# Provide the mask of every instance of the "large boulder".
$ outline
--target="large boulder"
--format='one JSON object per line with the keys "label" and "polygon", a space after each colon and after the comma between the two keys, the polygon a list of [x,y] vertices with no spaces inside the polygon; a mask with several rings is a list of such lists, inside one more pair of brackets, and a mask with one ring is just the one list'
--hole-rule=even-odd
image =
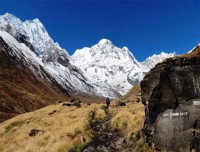
{"label": "large boulder", "polygon": [[143,130],[143,134],[146,140],[149,144],[159,150],[163,149],[173,151],[179,151],[183,150],[188,151],[195,149],[196,151],[200,151],[200,138],[199,134],[200,128],[200,48],[198,45],[193,51],[188,54],[181,56],[168,59],[162,63],[159,64],[148,73],[145,77],[141,83],[142,102],[145,106],[145,120]]}

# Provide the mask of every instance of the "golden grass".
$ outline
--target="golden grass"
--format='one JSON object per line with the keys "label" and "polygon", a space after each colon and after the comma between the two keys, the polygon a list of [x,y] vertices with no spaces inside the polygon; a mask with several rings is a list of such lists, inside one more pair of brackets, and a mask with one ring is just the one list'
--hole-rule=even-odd
{"label": "golden grass", "polygon": [[[39,151],[44,152],[44,151],[53,152],[57,152],[55,151],[62,152],[67,151],[75,146],[79,145],[83,145],[90,141],[91,135],[89,124],[90,118],[90,112],[98,109],[100,105],[94,104],[88,106],[82,106],[81,108],[61,106],[62,105],[54,105],[46,107],[37,111],[24,114],[20,115],[1,124],[0,125],[0,151],[5,152],[20,152],[24,151],[29,152]],[[30,129],[35,129],[44,130],[44,133],[40,133],[33,137],[29,137]],[[97,110],[97,114],[98,118],[95,119],[103,119],[104,115],[101,110]]]}
{"label": "golden grass", "polygon": [[177,57],[181,58],[186,58],[184,57],[191,58],[196,56],[200,56],[200,46],[196,46],[193,50],[192,52],[185,54],[184,54],[180,56]]}
{"label": "golden grass", "polygon": [[144,119],[144,107],[142,103],[136,103],[130,102],[125,104],[127,105],[124,107],[118,107],[112,106],[112,108],[110,110],[111,114],[112,112],[113,117],[111,120],[111,125],[113,129],[118,129],[122,132],[126,139],[130,139],[130,135],[131,135],[142,128]]}
{"label": "golden grass", "polygon": [[[105,111],[101,108],[97,108],[99,109],[96,109],[96,115],[95,116],[97,120],[101,120],[105,119],[106,115]],[[102,107],[102,103],[101,105],[98,106]]]}
{"label": "golden grass", "polygon": [[[91,119],[102,120],[107,116],[105,112],[102,108],[103,104],[96,104],[94,103],[90,105],[84,104],[83,103],[81,108],[73,107],[61,106],[61,104],[57,105],[52,105],[33,112],[28,113],[20,115],[4,122],[0,124],[0,152],[46,152],[44,151],[53,152],[64,152],[69,151],[73,149],[73,151],[81,151],[81,148],[91,140],[92,136],[91,129],[89,124]],[[117,107],[113,105],[116,103],[112,103],[107,113],[112,116],[111,125],[113,129],[117,128],[122,132],[124,136],[128,139],[130,135],[141,128],[143,123],[144,113],[144,106],[140,103],[136,103],[130,102],[124,107]],[[39,133],[33,137],[28,137],[31,129],[43,130],[44,132]],[[93,118],[92,113],[96,113]]]}

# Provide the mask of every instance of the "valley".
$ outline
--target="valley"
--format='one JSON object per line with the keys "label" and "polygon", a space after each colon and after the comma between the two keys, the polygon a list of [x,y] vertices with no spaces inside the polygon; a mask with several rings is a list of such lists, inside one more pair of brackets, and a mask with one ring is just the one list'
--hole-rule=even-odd
{"label": "valley", "polygon": [[[200,93],[199,78],[200,48],[199,44],[190,51],[182,55],[176,55],[176,53],[166,53],[162,52],[158,55],[154,54],[143,61],[138,61],[132,52],[126,46],[118,47],[111,41],[105,38],[100,39],[97,43],[85,48],[74,50],[74,54],[69,55],[68,51],[63,48],[51,38],[44,26],[38,18],[31,20],[22,21],[12,14],[7,13],[0,16],[0,134],[0,152],[31,152],[35,151],[40,152],[139,152],[171,151],[174,152],[184,150],[182,149],[199,151],[199,103]],[[109,108],[106,107],[105,97],[110,97],[111,103]]]}
{"label": "valley", "polygon": [[[125,107],[116,106],[116,101],[111,101],[111,106],[105,110],[105,103],[95,104],[96,103],[90,104],[82,103],[80,108],[75,107],[61,106],[64,104],[51,105],[36,111],[20,115],[15,117],[0,124],[0,151],[4,152],[17,151],[15,152],[25,151],[29,152],[34,151],[71,151],[69,152],[82,151],[97,151],[101,146],[104,147],[104,151],[120,151],[123,149],[127,151],[134,147],[139,150],[142,147],[137,147],[132,141],[135,136],[142,126],[144,117],[144,106],[140,103],[132,101],[127,102]],[[29,135],[32,129],[41,130],[36,135],[32,136]],[[128,143],[123,144],[123,140]],[[114,146],[114,149],[111,147]]]}
{"label": "valley", "polygon": [[[161,53],[161,55],[154,55],[142,63],[138,62],[131,52],[129,51],[127,47],[119,48],[115,46],[112,42],[106,39],[99,40],[99,43],[89,48],[75,51],[74,55],[70,56],[65,49],[62,49],[59,44],[54,42],[49,35],[43,25],[38,19],[30,20],[23,22],[12,14],[7,13],[4,15],[0,16],[0,27],[1,61],[0,67],[1,69],[1,79],[0,79],[2,91],[0,92],[1,108],[1,122],[16,115],[36,110],[47,105],[56,103],[60,101],[65,101],[71,98],[76,98],[88,102],[97,102],[104,101],[104,97],[108,96],[114,99],[126,94],[132,87],[140,83],[145,74],[157,63],[160,62],[166,58],[174,56],[174,53],[171,54]],[[147,62],[152,67],[148,67],[145,63]]]}

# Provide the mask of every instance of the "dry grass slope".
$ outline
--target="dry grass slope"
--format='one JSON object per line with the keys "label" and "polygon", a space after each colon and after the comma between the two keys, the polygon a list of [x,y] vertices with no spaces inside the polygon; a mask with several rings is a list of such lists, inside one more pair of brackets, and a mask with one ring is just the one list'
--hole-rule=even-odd
{"label": "dry grass slope", "polygon": [[[89,143],[92,137],[91,129],[89,124],[91,120],[91,113],[95,111],[96,114],[94,119],[102,120],[106,117],[106,113],[102,108],[103,104],[96,104],[94,103],[89,105],[83,103],[81,108],[73,107],[62,106],[61,104],[57,105],[52,105],[33,112],[28,113],[17,116],[0,124],[0,152],[20,152],[24,151],[29,152],[46,152],[44,151],[53,152],[80,151],[85,144]],[[131,135],[136,131],[140,129],[142,125],[144,115],[143,111],[144,111],[143,105],[140,103],[127,103],[127,106],[123,107],[116,107],[113,102],[108,111],[108,112],[112,114],[112,120],[111,120],[113,129],[119,129],[123,133],[125,137],[129,140]],[[31,129],[43,130],[44,132],[39,133],[33,137],[28,137]]]}
{"label": "dry grass slope", "polygon": [[[90,116],[90,112],[97,108],[98,105],[94,104],[90,106],[84,106],[80,108],[72,107],[64,107],[60,105],[52,105],[34,112],[29,113],[20,115],[0,124],[0,151],[5,152],[20,152],[24,151],[29,152],[37,152],[41,151],[42,152],[46,151],[51,152],[57,152],[55,151],[61,152],[68,151],[76,145],[82,145],[86,143],[90,140],[91,136],[89,125]],[[31,129],[43,130],[43,132],[33,137],[29,137],[29,133]]]}
{"label": "dry grass slope", "polygon": [[129,140],[131,139],[131,135],[135,133],[137,131],[141,129],[143,125],[144,115],[144,107],[141,103],[137,103],[133,104],[131,101],[130,103],[126,103],[126,106],[124,107],[115,107],[115,106],[110,109],[110,110],[112,113],[113,117],[111,121],[112,128],[115,129],[119,129],[123,134],[126,139]]}

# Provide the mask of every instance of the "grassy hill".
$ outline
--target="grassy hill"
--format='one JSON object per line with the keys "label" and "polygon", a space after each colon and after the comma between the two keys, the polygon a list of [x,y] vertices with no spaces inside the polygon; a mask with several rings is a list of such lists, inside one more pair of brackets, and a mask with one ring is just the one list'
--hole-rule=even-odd
{"label": "grassy hill", "polygon": [[[33,112],[22,114],[4,122],[0,124],[0,151],[5,152],[19,152],[24,151],[28,152],[39,151],[43,152],[46,151],[50,152],[79,151],[84,148],[84,146],[90,145],[91,142],[94,138],[91,122],[104,122],[109,114],[109,122],[110,130],[119,130],[121,137],[125,138],[127,141],[131,141],[131,136],[141,128],[143,124],[144,114],[144,106],[140,103],[135,103],[131,102],[127,103],[125,107],[115,107],[115,101],[113,101],[109,109],[105,110],[105,104],[90,104],[82,103],[82,106],[80,108],[74,107],[62,106],[62,103],[55,105],[48,106],[39,110]],[[29,134],[32,129],[41,130],[34,136],[29,136]]]}

